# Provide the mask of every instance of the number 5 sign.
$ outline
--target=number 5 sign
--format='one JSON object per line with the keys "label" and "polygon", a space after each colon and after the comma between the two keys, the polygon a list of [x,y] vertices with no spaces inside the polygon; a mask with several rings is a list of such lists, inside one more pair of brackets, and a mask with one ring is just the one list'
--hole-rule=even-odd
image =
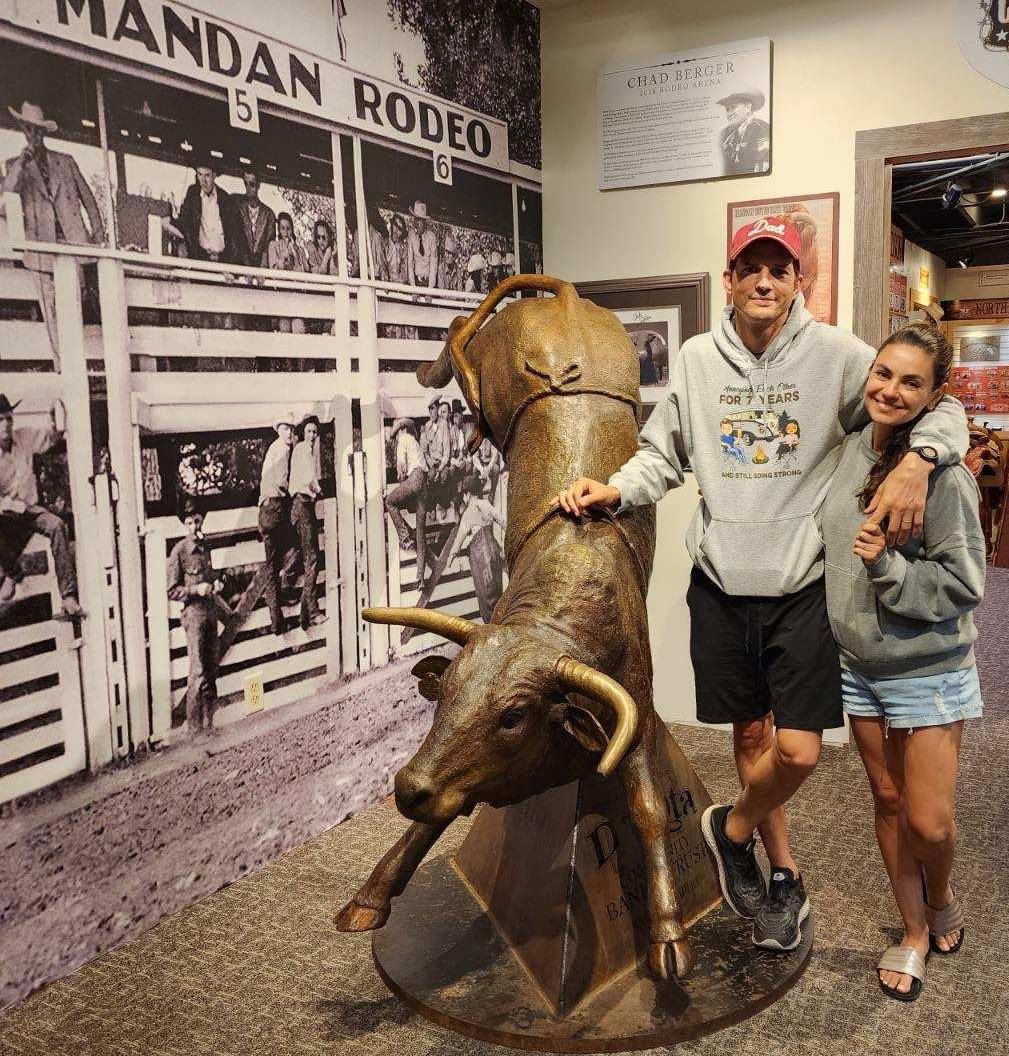
{"label": "number 5 sign", "polygon": [[435,150],[433,157],[434,180],[439,183],[449,185],[453,185],[453,174],[452,159],[450,155]]}
{"label": "number 5 sign", "polygon": [[256,133],[260,132],[258,105],[258,99],[255,94],[248,89],[229,85],[228,89],[229,111],[229,121],[232,126]]}

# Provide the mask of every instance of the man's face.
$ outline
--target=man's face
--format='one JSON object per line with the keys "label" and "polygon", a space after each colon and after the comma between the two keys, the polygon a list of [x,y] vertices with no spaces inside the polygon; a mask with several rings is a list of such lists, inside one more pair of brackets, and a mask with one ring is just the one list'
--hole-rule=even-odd
{"label": "man's face", "polygon": [[198,538],[202,535],[203,517],[201,514],[195,513],[185,517],[184,522],[187,533],[190,537]]}
{"label": "man's face", "polygon": [[258,199],[258,195],[260,183],[258,175],[254,173],[244,173],[243,180],[245,185],[247,201],[255,203]]}
{"label": "man's face", "polygon": [[7,413],[0,416],[0,445],[7,449],[12,445],[13,437],[13,414]]}
{"label": "man's face", "polygon": [[202,192],[209,195],[214,190],[215,173],[213,169],[205,166],[201,166],[196,169],[197,180]]}
{"label": "man's face", "polygon": [[277,425],[277,432],[279,437],[286,445],[290,446],[293,444],[295,433],[292,425],[285,423],[281,423]]}
{"label": "man's face", "polygon": [[31,125],[24,125],[24,131],[28,146],[33,153],[45,148],[44,147],[44,141],[45,131],[42,127]]}
{"label": "man's face", "polygon": [[422,236],[426,231],[428,226],[428,222],[426,218],[417,216],[419,217],[415,217],[415,224],[418,234]]}
{"label": "man's face", "polygon": [[723,273],[723,285],[737,311],[749,321],[760,326],[768,325],[786,314],[800,286],[801,278],[794,260],[784,248],[773,241],[761,239],[746,247],[736,260],[734,266]]}
{"label": "man's face", "polygon": [[738,101],[730,104],[726,107],[726,117],[729,127],[735,127],[743,123],[752,113],[752,105],[748,102]]}

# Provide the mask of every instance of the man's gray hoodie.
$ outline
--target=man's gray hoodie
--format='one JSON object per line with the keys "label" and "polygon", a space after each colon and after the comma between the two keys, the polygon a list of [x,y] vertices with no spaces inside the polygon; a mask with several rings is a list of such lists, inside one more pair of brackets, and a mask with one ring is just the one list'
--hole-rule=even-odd
{"label": "man's gray hoodie", "polygon": [[[779,596],[796,592],[824,575],[823,542],[815,518],[836,467],[840,442],[868,421],[862,393],[875,350],[853,335],[813,319],[800,294],[794,299],[786,324],[759,358],[746,348],[733,326],[734,308],[727,307],[714,331],[686,340],[672,365],[668,389],[642,429],[638,451],[608,482],[620,490],[622,509],[658,501],[670,488],[682,485],[686,470],[693,470],[703,498],[687,532],[686,544],[693,563],[728,595]],[[956,463],[969,447],[963,405],[948,396],[912,431],[912,445],[936,447],[942,464]]]}

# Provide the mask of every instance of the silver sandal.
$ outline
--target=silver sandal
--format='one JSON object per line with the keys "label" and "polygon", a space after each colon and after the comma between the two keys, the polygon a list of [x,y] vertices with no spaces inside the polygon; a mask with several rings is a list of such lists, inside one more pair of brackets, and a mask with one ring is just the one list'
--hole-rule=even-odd
{"label": "silver sandal", "polygon": [[[952,900],[947,906],[937,909],[926,903],[929,918],[930,947],[932,951],[941,956],[946,956],[958,952],[963,943],[965,931],[965,917],[960,903],[954,892]],[[955,944],[948,949],[943,949],[937,945],[937,938],[954,932],[959,932],[959,936]]]}
{"label": "silver sandal", "polygon": [[912,979],[910,990],[904,993],[885,985],[879,976],[880,989],[889,997],[900,1002],[911,1002],[916,1000],[921,992],[925,977],[927,956],[923,957],[915,948],[895,945],[885,951],[877,967],[877,972],[888,971],[909,975]]}

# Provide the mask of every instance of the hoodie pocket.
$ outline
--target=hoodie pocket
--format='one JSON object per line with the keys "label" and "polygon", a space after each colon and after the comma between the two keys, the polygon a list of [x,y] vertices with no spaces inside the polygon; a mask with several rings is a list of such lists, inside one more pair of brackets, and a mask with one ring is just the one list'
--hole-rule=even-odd
{"label": "hoodie pocket", "polygon": [[705,530],[698,533],[692,559],[730,594],[775,596],[794,592],[804,585],[823,553],[823,542],[813,514],[769,521],[709,519]]}
{"label": "hoodie pocket", "polygon": [[868,662],[879,660],[883,637],[875,591],[865,575],[852,570],[827,565],[825,574],[828,604],[828,616],[832,632],[839,647],[854,658]]}

